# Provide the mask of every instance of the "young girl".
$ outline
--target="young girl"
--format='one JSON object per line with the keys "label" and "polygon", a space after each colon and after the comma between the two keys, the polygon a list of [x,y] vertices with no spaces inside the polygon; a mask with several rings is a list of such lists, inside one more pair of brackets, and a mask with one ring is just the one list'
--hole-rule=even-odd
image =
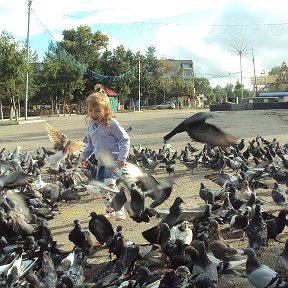
{"label": "young girl", "polygon": [[[81,166],[86,167],[89,156],[94,152],[95,157],[98,161],[97,174],[97,180],[102,181],[111,187],[112,189],[117,190],[116,183],[117,176],[116,174],[118,170],[123,168],[124,165],[129,152],[130,144],[130,139],[126,131],[114,117],[107,94],[104,90],[102,85],[96,84],[95,87],[95,92],[87,97],[86,101],[87,113],[86,120],[88,120],[87,137],[87,143],[81,155]],[[115,213],[111,207],[111,198],[110,194],[107,190],[101,189],[102,196],[106,209],[104,215],[107,217],[115,217],[115,220],[125,220],[125,214],[124,207]],[[101,151],[110,152],[116,164],[115,169],[112,170],[105,167],[99,158]]]}

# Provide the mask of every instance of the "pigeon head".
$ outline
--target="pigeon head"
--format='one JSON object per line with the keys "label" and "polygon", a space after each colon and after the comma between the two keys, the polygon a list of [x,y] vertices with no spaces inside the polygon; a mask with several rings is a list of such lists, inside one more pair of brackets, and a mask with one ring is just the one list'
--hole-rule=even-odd
{"label": "pigeon head", "polygon": [[80,220],[77,219],[73,221],[73,222],[75,226],[80,224]]}
{"label": "pigeon head", "polygon": [[246,257],[256,257],[256,255],[254,249],[250,248],[245,248],[244,250],[244,254],[248,256]]}
{"label": "pigeon head", "polygon": [[281,210],[280,210],[279,214],[280,218],[282,216],[286,216],[288,214],[288,210],[287,209],[283,209]]}
{"label": "pigeon head", "polygon": [[179,205],[183,203],[185,203],[183,199],[182,198],[178,196],[178,198],[177,196],[174,203]]}
{"label": "pigeon head", "polygon": [[175,241],[175,245],[180,248],[182,248],[183,247],[185,243],[180,239],[176,239]]}
{"label": "pigeon head", "polygon": [[97,216],[97,213],[93,211],[90,213],[91,218],[92,217],[93,217]]}
{"label": "pigeon head", "polygon": [[178,225],[178,229],[183,232],[184,231],[187,229],[188,229],[189,225],[189,222],[187,221],[183,221],[182,223]]}
{"label": "pigeon head", "polygon": [[116,232],[121,232],[123,229],[124,228],[120,225],[118,225],[116,229]]}
{"label": "pigeon head", "polygon": [[189,245],[185,247],[184,252],[190,256],[192,260],[198,259],[196,258],[199,257],[199,254],[197,250],[195,250],[197,249]]}
{"label": "pigeon head", "polygon": [[210,224],[211,229],[215,230],[219,230],[219,224],[216,220],[212,220],[211,219]]}
{"label": "pigeon head", "polygon": [[140,276],[141,277],[148,277],[151,272],[150,271],[147,267],[143,266],[139,266],[136,271],[134,276],[131,278],[135,280],[136,279]]}
{"label": "pigeon head", "polygon": [[160,231],[166,231],[168,229],[170,231],[169,225],[168,224],[164,222],[165,223],[161,223],[160,226]]}

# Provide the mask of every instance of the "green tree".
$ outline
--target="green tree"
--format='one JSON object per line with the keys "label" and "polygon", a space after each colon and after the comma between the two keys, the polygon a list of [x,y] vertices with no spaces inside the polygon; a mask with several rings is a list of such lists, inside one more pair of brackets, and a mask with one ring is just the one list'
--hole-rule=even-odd
{"label": "green tree", "polygon": [[196,95],[199,94],[203,94],[206,98],[208,103],[211,104],[215,103],[216,102],[216,98],[211,86],[210,81],[207,79],[203,77],[195,77],[194,82],[195,91]]}
{"label": "green tree", "polygon": [[[235,86],[234,89],[233,93],[239,100],[242,96],[242,86],[240,82],[238,81],[237,81]],[[243,93],[244,95],[244,92]]]}
{"label": "green tree", "polygon": [[224,88],[223,88],[219,85],[218,85],[212,89],[213,93],[214,93],[216,102],[218,103],[225,102],[226,100],[226,92]]}
{"label": "green tree", "polygon": [[242,86],[240,82],[238,80],[234,88],[233,94],[237,97],[239,98],[237,99],[241,99],[241,98],[243,94],[243,98],[248,98],[250,95],[251,94],[249,90],[243,88],[243,89],[242,91]]}
{"label": "green tree", "polygon": [[156,105],[157,104],[156,99],[158,99],[158,102],[165,102],[166,100],[167,95],[171,95],[171,89],[173,80],[172,77],[173,65],[172,61],[170,61],[162,57],[159,61],[158,69],[159,79],[158,83],[159,93],[157,98],[155,97],[154,101],[154,105]]}
{"label": "green tree", "polygon": [[64,40],[60,41],[60,45],[70,54],[82,64],[88,68],[93,68],[97,62],[97,60],[100,56],[100,52],[108,46],[109,40],[108,36],[98,31],[94,34],[89,26],[79,26],[76,30],[74,29],[65,30],[62,32]]}
{"label": "green tree", "polygon": [[7,32],[3,31],[0,38],[0,91],[1,119],[3,119],[2,108],[3,101],[6,105],[10,102],[11,111],[10,118],[16,116],[16,120],[19,115],[20,100],[25,98],[24,97],[25,77],[27,64],[25,54],[26,56],[26,49],[21,47],[20,43],[15,40],[12,35]]}
{"label": "green tree", "polygon": [[270,71],[268,73],[269,76],[278,76],[280,74],[281,68],[280,66],[275,66],[273,67],[272,67]]}
{"label": "green tree", "polygon": [[84,88],[83,75],[83,71],[76,65],[71,61],[70,57],[65,54],[60,46],[51,46],[49,51],[44,59],[43,66],[43,71],[42,78],[44,83],[41,87],[39,91],[44,97],[41,98],[41,103],[48,103],[53,101],[59,110],[59,104],[62,104],[63,109],[63,113],[67,112],[64,109],[68,103],[70,103],[74,96],[74,92],[78,90],[82,92]]}
{"label": "green tree", "polygon": [[159,62],[155,54],[156,54],[156,50],[154,46],[150,46],[147,50],[144,57],[142,57],[141,66],[141,88],[143,104],[144,102],[146,105],[150,105],[159,94],[158,79],[160,78],[159,69]]}
{"label": "green tree", "polygon": [[233,95],[234,85],[230,83],[229,83],[224,87],[225,93],[226,91],[226,96],[229,98],[235,97]]}
{"label": "green tree", "polygon": [[[109,37],[99,31],[93,33],[90,26],[80,26],[75,29],[71,29],[62,31],[63,36],[63,40],[59,43],[62,48],[74,58],[74,59],[69,58],[71,63],[75,66],[79,63],[91,71],[100,73],[104,71],[98,71],[98,65],[97,65],[99,58],[103,52],[106,50],[109,43]],[[90,93],[97,80],[91,78],[89,74],[84,74],[83,80],[84,82],[84,90],[75,89],[73,93],[74,93],[75,98],[81,98],[80,95],[85,95],[88,93]],[[76,60],[77,64],[73,61]],[[77,99],[80,101],[81,99]]]}
{"label": "green tree", "polygon": [[104,75],[109,75],[117,78],[114,78],[118,80],[110,83],[104,82],[107,85],[116,90],[120,97],[119,98],[120,102],[125,103],[131,96],[131,92],[134,92],[136,90],[131,90],[132,83],[135,81],[137,73],[137,68],[138,66],[135,60],[135,56],[130,49],[126,50],[124,46],[120,45],[115,49],[113,49],[110,59],[111,60],[106,63],[106,67],[107,68],[103,67]]}

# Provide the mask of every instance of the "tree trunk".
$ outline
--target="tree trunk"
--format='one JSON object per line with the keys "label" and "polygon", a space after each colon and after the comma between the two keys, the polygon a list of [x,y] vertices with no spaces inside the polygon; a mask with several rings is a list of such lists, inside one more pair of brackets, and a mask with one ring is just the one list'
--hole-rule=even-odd
{"label": "tree trunk", "polygon": [[3,109],[2,101],[0,101],[0,111],[1,121],[3,121],[4,120]]}
{"label": "tree trunk", "polygon": [[21,110],[19,97],[17,97],[17,116],[20,117],[21,117],[20,112],[21,114]]}
{"label": "tree trunk", "polygon": [[11,108],[10,115],[10,120],[13,120],[14,116],[16,119],[15,118],[16,122],[18,119],[17,110],[16,108],[14,96],[13,96],[11,92],[10,95]]}

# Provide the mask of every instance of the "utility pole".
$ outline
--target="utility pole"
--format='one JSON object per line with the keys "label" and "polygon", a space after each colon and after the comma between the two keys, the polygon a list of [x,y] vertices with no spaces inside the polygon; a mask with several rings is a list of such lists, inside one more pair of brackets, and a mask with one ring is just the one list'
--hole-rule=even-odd
{"label": "utility pole", "polygon": [[192,108],[196,108],[195,105],[196,107],[195,102],[195,80],[194,65],[192,60]]}
{"label": "utility pole", "polygon": [[257,97],[257,86],[256,79],[257,81],[256,77],[255,64],[255,62],[253,48],[252,49],[252,60],[253,64],[254,80],[254,88],[253,86],[254,90],[254,97]]}
{"label": "utility pole", "polygon": [[29,80],[29,42],[30,24],[30,16],[32,0],[28,0],[28,21],[27,30],[26,47],[27,51],[26,58],[26,71],[25,88],[25,120],[27,120],[28,102],[28,94],[29,86],[28,88]]}
{"label": "utility pole", "polygon": [[[246,53],[250,50],[243,42],[239,42],[237,40],[233,46],[232,44],[233,52],[235,53],[239,56],[240,60],[240,74],[241,92],[241,99],[243,99],[244,95],[243,77],[242,62],[242,57],[246,55],[248,54]],[[239,98],[235,99],[238,100],[238,99]]]}
{"label": "utility pole", "polygon": [[140,79],[140,57],[138,60],[138,110],[140,113],[141,107],[141,102],[140,104],[141,100],[141,94]]}

